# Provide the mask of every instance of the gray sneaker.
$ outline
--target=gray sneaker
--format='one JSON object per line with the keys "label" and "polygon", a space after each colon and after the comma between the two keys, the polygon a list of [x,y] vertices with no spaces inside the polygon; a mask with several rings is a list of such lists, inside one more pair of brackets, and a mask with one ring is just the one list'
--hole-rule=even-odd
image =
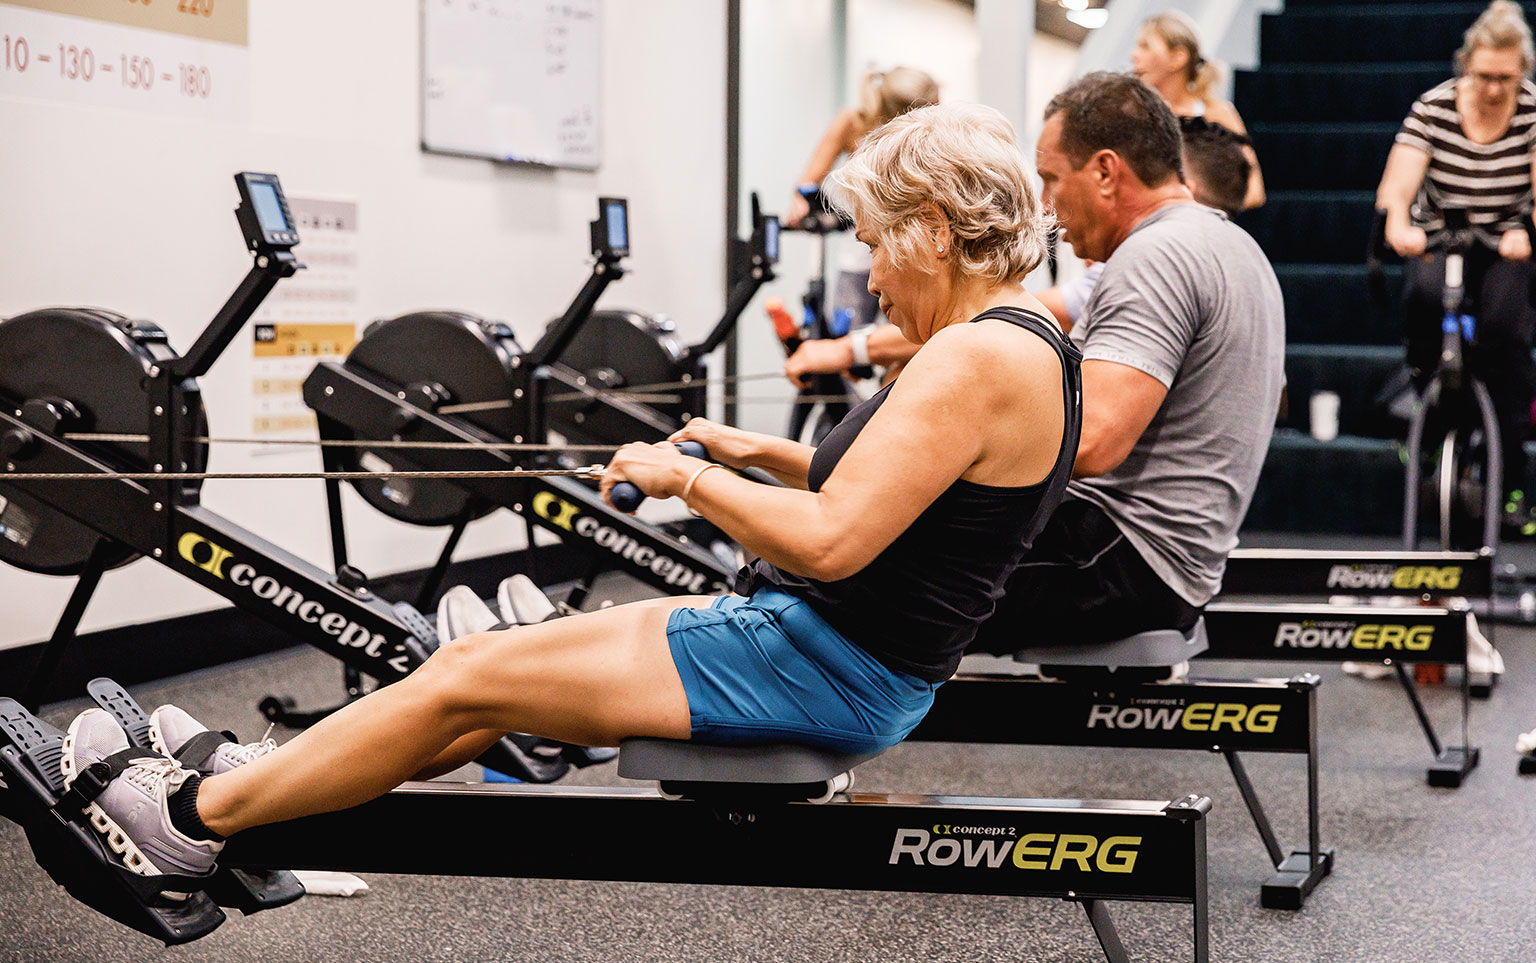
{"label": "gray sneaker", "polygon": [[475,591],[464,585],[459,585],[448,590],[440,600],[437,613],[439,637],[443,643],[471,634],[489,631],[503,626],[502,621],[484,602]]}
{"label": "gray sneaker", "polygon": [[[167,800],[193,773],[169,759],[147,753],[112,780],[84,810],[91,827],[105,839],[111,851],[121,856],[124,867],[144,877],[171,874],[199,876],[211,872],[223,842],[191,839],[172,826]],[[87,767],[131,746],[127,736],[112,714],[94,707],[79,715],[70,725],[62,748],[61,767],[67,789]]]}
{"label": "gray sneaker", "polygon": [[[274,739],[266,738],[258,742],[241,745],[209,730],[189,714],[175,705],[161,705],[149,715],[149,731],[152,748],[161,755],[177,759],[184,767],[209,775],[227,772],[277,749]],[[186,752],[182,752],[195,738],[198,742]]]}
{"label": "gray sneaker", "polygon": [[557,608],[527,575],[518,574],[503,580],[498,587],[497,600],[502,619],[512,625],[529,625],[541,622],[556,614]]}

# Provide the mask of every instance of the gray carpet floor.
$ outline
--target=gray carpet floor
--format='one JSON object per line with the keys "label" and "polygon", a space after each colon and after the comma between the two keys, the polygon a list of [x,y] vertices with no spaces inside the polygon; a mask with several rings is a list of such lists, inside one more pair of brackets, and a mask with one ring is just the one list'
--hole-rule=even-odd
{"label": "gray carpet floor", "polygon": [[[1195,790],[1215,800],[1208,827],[1213,959],[1225,961],[1536,961],[1536,778],[1516,776],[1516,733],[1536,725],[1536,630],[1503,628],[1498,636],[1510,670],[1489,701],[1474,704],[1473,733],[1484,760],[1460,790],[1434,789],[1424,783],[1429,751],[1396,684],[1349,679],[1331,667],[1307,667],[1321,674],[1323,840],[1337,848],[1337,866],[1299,913],[1260,909],[1257,890],[1270,871],[1263,849],[1221,757],[1195,752],[1060,749],[938,744],[902,745],[860,768],[860,789],[879,792],[1164,799]],[[1068,903],[1004,898],[507,879],[371,876],[369,894],[349,899],[310,897],[287,909],[230,921],[199,943],[168,950],[77,905],[36,866],[20,830],[0,823],[0,961],[285,961],[466,960],[789,961],[1102,960],[1080,908]],[[266,728],[254,705],[266,693],[292,693],[305,705],[333,701],[341,686],[338,666],[315,650],[295,649],[143,687],[134,694],[147,706],[174,701],[206,722],[255,738]],[[1112,903],[1118,926],[1135,960],[1188,959],[1188,907]],[[1287,849],[1304,845],[1304,771],[1298,757],[1252,755],[1246,759]],[[1430,712],[1445,733],[1453,730],[1457,690],[1439,686],[1425,692]],[[571,784],[622,784],[611,764],[574,774]],[[50,706],[45,715],[62,725],[86,703]],[[537,827],[485,826],[487,837],[538,831]],[[449,778],[474,779],[471,768]]]}

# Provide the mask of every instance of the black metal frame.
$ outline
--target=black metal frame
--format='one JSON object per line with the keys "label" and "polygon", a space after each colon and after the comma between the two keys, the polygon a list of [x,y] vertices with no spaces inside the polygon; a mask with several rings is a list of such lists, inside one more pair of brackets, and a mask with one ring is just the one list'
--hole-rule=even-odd
{"label": "black metal frame", "polygon": [[[582,373],[561,362],[565,351],[592,314],[596,301],[608,284],[622,276],[625,270],[620,260],[597,251],[597,261],[586,285],[564,314],[547,328],[537,343],[523,357],[513,360],[523,376],[523,384],[514,390],[514,396],[527,399],[526,439],[543,440],[552,429],[570,438],[654,442],[667,439],[680,425],[645,402],[625,399],[622,394],[591,384]],[[704,359],[729,338],[745,308],[763,285],[775,279],[775,260],[763,243],[772,217],[763,215],[753,194],[753,235],[743,242],[731,228],[729,269],[733,271],[723,312],[702,342],[682,348],[675,380],[694,384],[667,390],[684,398],[689,411],[700,414],[706,411],[708,374]]]}
{"label": "black metal frame", "polygon": [[[99,559],[106,544],[117,543],[160,563],[362,671],[387,682],[402,677],[431,653],[430,641],[416,637],[388,605],[361,588],[346,588],[331,575],[200,505],[198,485],[188,480],[6,481],[102,535],[82,574],[25,691],[34,704],[69,644],[102,573]],[[191,461],[200,401],[196,378],[206,372],[278,282],[301,268],[291,251],[248,238],[255,254],[252,267],[185,356],[165,358],[148,370],[149,466],[155,472],[185,471]],[[20,399],[0,398],[0,431],[13,431],[35,442],[6,462],[6,472],[110,473],[144,466],[111,464],[84,446],[23,420]]]}
{"label": "black metal frame", "polygon": [[[1108,900],[1187,903],[1192,907],[1192,958],[1199,963],[1210,958],[1205,823],[1211,801],[1193,794],[1170,802],[1009,799],[939,796],[839,794],[825,805],[777,802],[753,794],[770,787],[721,785],[718,796],[678,801],[645,789],[411,783],[357,808],[252,829],[229,840],[212,877],[136,876],[122,867],[78,811],[102,783],[91,768],[67,794],[58,764],[64,735],[10,699],[0,699],[0,813],[24,828],[39,863],[76,898],[114,919],[171,945],[195,940],[223,924],[225,906],[250,913],[285,905],[301,893],[287,870],[295,868],[421,874],[702,883],[1050,897],[1081,903],[1110,963],[1129,960],[1105,905]],[[90,693],[113,713],[142,721],[142,712],[119,685],[98,678]],[[504,838],[483,828],[501,825],[537,825],[540,832]],[[189,894],[175,901],[161,896],[164,889]]]}
{"label": "black metal frame", "polygon": [[[101,533],[103,540],[119,543],[164,565],[234,603],[381,681],[401,678],[429,655],[428,642],[413,635],[389,606],[364,589],[348,590],[332,575],[194,502],[185,502],[178,484],[123,480],[11,481],[54,509]],[[0,410],[0,428],[30,429],[39,442],[25,460],[15,462],[18,471],[55,472],[111,472],[119,469],[81,450],[75,443],[41,434],[4,410]],[[74,630],[101,573],[88,563],[26,691],[37,692],[75,634]],[[321,628],[322,619],[335,615],[328,623],[337,629]]]}
{"label": "black metal frame", "polygon": [[1488,597],[1493,590],[1493,553],[1489,550],[1472,552],[1418,551],[1350,551],[1238,548],[1229,555],[1222,586],[1224,596],[1324,596],[1332,594],[1414,597],[1455,595]]}
{"label": "black metal frame", "polygon": [[[166,566],[346,664],[349,690],[360,691],[363,673],[386,684],[400,679],[425,661],[437,645],[436,632],[413,629],[409,618],[370,592],[361,573],[340,567],[334,576],[200,505],[198,484],[189,480],[6,480],[6,473],[109,473],[145,470],[141,464],[115,464],[92,452],[91,446],[66,439],[60,426],[47,427],[24,420],[22,400],[0,395],[0,431],[29,441],[7,460],[0,478],[102,536],[85,564],[70,598],[23,692],[34,709],[77,632],[79,622],[100,580],[105,549],[114,542]],[[154,472],[185,472],[192,461],[201,399],[196,377],[205,374],[279,280],[302,268],[288,247],[275,247],[247,234],[255,263],[185,356],[164,357],[148,370],[149,468]],[[509,748],[497,746],[485,759],[493,766]],[[243,228],[250,218],[238,211]]]}
{"label": "black metal frame", "polygon": [[1461,745],[1444,746],[1427,715],[1413,679],[1403,667],[1408,664],[1429,663],[1466,667],[1466,612],[1435,607],[1334,606],[1216,602],[1204,609],[1210,646],[1200,659],[1279,662],[1308,662],[1379,661],[1393,666],[1435,757],[1426,774],[1430,786],[1459,787],[1479,761],[1480,751],[1470,740],[1471,684],[1465,671],[1461,673]]}
{"label": "black metal frame", "polygon": [[[1334,850],[1321,844],[1318,793],[1317,676],[1309,674],[1275,681],[1192,680],[1182,683],[1116,683],[1111,676],[1094,684],[1050,682],[1005,675],[960,673],[939,689],[932,708],[907,741],[1193,750],[1220,753],[1227,763],[1276,872],[1261,888],[1260,901],[1265,908],[1300,910],[1313,889],[1333,868]],[[1243,752],[1304,754],[1307,778],[1307,849],[1284,851],[1238,753]]]}
{"label": "black metal frame", "polygon": [[[1477,551],[1349,551],[1274,549],[1239,549],[1230,554],[1223,580],[1223,595],[1261,597],[1351,595],[1412,598],[1427,602],[1452,594],[1481,602],[1487,615],[1488,637],[1493,641],[1496,610],[1497,585],[1493,570],[1494,548],[1485,547]],[[1497,680],[1493,675],[1472,674],[1469,683],[1472,698],[1488,699]]]}
{"label": "black metal frame", "polygon": [[[841,794],[825,805],[664,799],[652,789],[588,788],[412,783],[355,809],[247,830],[229,841],[220,864],[247,870],[287,868],[444,875],[521,877],[1026,896],[1064,899],[1082,904],[1109,961],[1129,960],[1105,905],[1111,900],[1189,903],[1193,919],[1193,960],[1209,959],[1205,823],[1210,801],[1193,795],[1168,803],[903,795]],[[1105,872],[1095,862],[1066,859],[1049,868],[1061,836],[1070,834],[1099,848],[1112,836],[1140,838],[1131,872]],[[483,826],[536,824],[540,832],[488,844]],[[946,838],[958,858],[942,865],[915,863]],[[1017,858],[1042,868],[1018,868],[1007,853],[1018,839],[1033,848]],[[995,869],[980,858],[965,866],[964,850],[1002,853]]]}
{"label": "black metal frame", "polygon": [[[594,556],[666,593],[728,591],[732,575],[704,549],[610,507],[589,484],[567,477],[460,477],[451,481],[478,500],[512,509],[529,523],[574,544],[590,545]],[[398,386],[367,372],[341,364],[321,363],[305,382],[305,400],[322,420],[344,425],[361,437],[388,437],[390,421],[403,411],[413,419],[412,441],[496,443],[502,440],[456,416],[437,414],[398,397]],[[425,470],[505,470],[517,467],[536,467],[543,463],[522,453],[483,448],[471,450],[405,449],[397,460]],[[332,540],[340,564],[347,559],[338,492],[331,496]],[[450,538],[439,564],[449,555],[457,540]],[[617,409],[612,398],[602,397],[600,403]]]}

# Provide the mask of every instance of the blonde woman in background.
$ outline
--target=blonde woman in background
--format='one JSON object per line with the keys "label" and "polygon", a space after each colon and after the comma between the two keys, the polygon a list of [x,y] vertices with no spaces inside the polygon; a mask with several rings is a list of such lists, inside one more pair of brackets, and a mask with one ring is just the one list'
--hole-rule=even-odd
{"label": "blonde woman in background", "polygon": [[[1162,95],[1177,117],[1199,117],[1227,128],[1246,139],[1246,129],[1234,105],[1215,96],[1213,91],[1220,78],[1220,67],[1202,54],[1195,26],[1188,16],[1178,11],[1166,11],[1143,22],[1131,59],[1134,74]],[[1243,151],[1251,166],[1243,210],[1252,209],[1264,205],[1265,191],[1257,157],[1250,144],[1245,142]]]}
{"label": "blonde woman in background", "polygon": [[[800,176],[786,208],[785,225],[794,227],[811,211],[804,192],[818,190],[841,156],[853,152],[861,138],[911,109],[939,103],[939,85],[928,73],[914,68],[898,66],[888,70],[867,72],[861,81],[857,107],[844,108],[835,117],[822,136]],[[863,329],[877,321],[879,302],[867,292],[870,265],[869,254],[863,245],[848,245],[833,293],[832,316],[836,317],[840,309],[848,313],[851,329]]]}

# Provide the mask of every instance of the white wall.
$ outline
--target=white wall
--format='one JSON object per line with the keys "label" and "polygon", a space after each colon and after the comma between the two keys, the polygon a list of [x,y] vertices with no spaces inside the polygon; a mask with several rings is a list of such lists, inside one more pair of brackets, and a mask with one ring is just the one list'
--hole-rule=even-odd
{"label": "white wall", "polygon": [[[633,273],[610,290],[603,303],[667,311],[687,336],[702,336],[722,308],[723,255],[725,7],[695,0],[604,3],[602,169],[595,174],[498,166],[488,162],[423,154],[419,149],[419,11],[415,0],[258,0],[250,11],[251,107],[249,124],[217,124],[97,108],[0,99],[0,224],[0,317],[53,304],[98,305],[159,322],[177,347],[186,348],[248,267],[233,219],[233,172],[244,169],[277,171],[289,193],[355,199],[360,207],[363,318],[395,315],[419,307],[451,307],[508,320],[527,345],[585,279],[586,228],[599,193],[629,196],[634,240]],[[223,482],[205,485],[204,504],[288,549],[330,567],[320,482]],[[211,608],[221,600],[148,561],[107,575],[84,622],[87,630]],[[371,575],[429,565],[446,532],[391,523],[353,497],[348,515],[353,557]],[[74,581],[0,568],[0,648],[46,637]],[[250,335],[242,334],[202,383],[214,434],[248,434]],[[504,512],[471,526],[461,557],[518,547],[520,526]],[[215,450],[211,470],[299,470],[319,466],[313,453],[253,458],[247,451]]]}
{"label": "white wall", "polygon": [[847,103],[856,103],[859,82],[866,71],[902,65],[925,70],[939,82],[942,98],[951,101],[975,102],[978,98],[977,62],[981,43],[973,11],[951,0],[848,0],[848,68],[844,94]]}

